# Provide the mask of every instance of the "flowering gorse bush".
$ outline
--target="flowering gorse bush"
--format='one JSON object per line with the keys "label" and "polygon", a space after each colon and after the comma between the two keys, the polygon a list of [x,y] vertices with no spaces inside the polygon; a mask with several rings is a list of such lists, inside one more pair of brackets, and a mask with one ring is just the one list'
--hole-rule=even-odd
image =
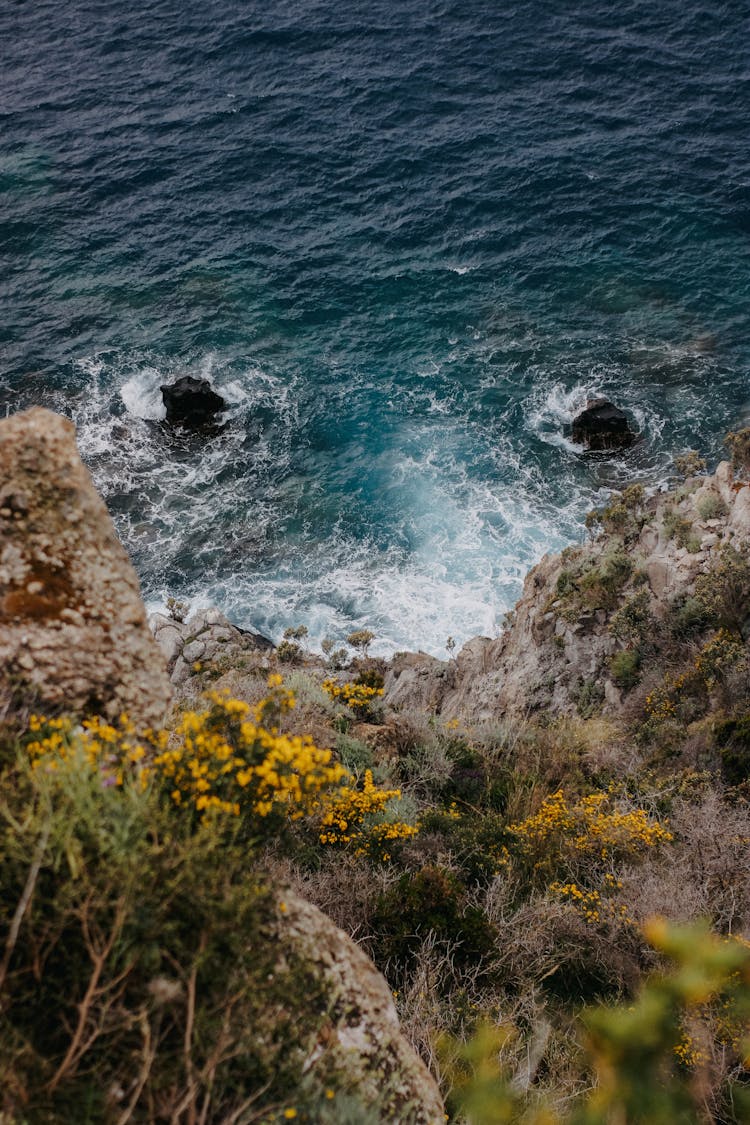
{"label": "flowering gorse bush", "polygon": [[610,792],[596,792],[573,802],[567,800],[562,790],[558,790],[544,800],[537,813],[508,828],[511,842],[505,853],[506,862],[510,862],[511,852],[533,878],[546,881],[562,871],[577,881],[599,876],[605,867],[615,861],[634,860],[658,844],[670,841],[673,837],[663,823],[650,820],[643,809],[620,809],[614,805],[614,795]]}
{"label": "flowering gorse bush", "polygon": [[622,889],[623,883],[609,872],[604,878],[600,889],[587,889],[579,887],[576,883],[551,883],[549,890],[558,896],[588,923],[592,925],[607,922],[632,924],[632,920],[625,905],[617,902],[610,896]]}
{"label": "flowering gorse bush", "polygon": [[34,737],[25,745],[33,770],[54,773],[79,763],[100,772],[105,784],[121,786],[127,774],[136,776],[143,787],[147,782],[149,773],[145,762],[166,745],[168,734],[148,732],[140,738],[126,715],[122,714],[116,722],[111,723],[98,716],[85,720],[79,726],[68,716],[53,718],[31,715],[29,722],[29,731]]}
{"label": "flowering gorse bush", "polygon": [[677,676],[669,675],[665,678],[664,682],[646,696],[645,709],[648,717],[658,723],[663,722],[676,717],[681,694],[687,681],[687,677],[684,673]]}
{"label": "flowering gorse bush", "polygon": [[267,835],[282,823],[306,820],[320,843],[353,847],[357,853],[390,859],[389,845],[416,834],[416,827],[389,818],[388,804],[400,797],[400,791],[377,788],[368,770],[361,788],[329,749],[318,748],[309,736],[284,734],[279,729],[280,718],[294,706],[294,695],[283,687],[281,675],[272,675],[267,696],[255,707],[218,693],[208,693],[208,708],[184,712],[173,732],[147,732],[139,739],[125,715],[114,725],[96,718],[77,726],[69,718],[44,719],[34,716],[29,724],[33,736],[26,748],[34,769],[54,775],[76,766],[99,773],[104,784],[122,786],[127,779],[136,779],[140,788],[154,787],[174,809],[206,825],[219,817],[240,818],[247,830],[257,836]]}
{"label": "flowering gorse bush", "polygon": [[747,650],[738,632],[722,626],[704,643],[687,668],[677,675],[669,674],[645,699],[645,709],[648,717],[658,723],[672,719],[690,717],[685,714],[691,708],[705,709],[709,702],[709,694],[715,691],[729,673],[747,661]]}
{"label": "flowering gorse bush", "polygon": [[364,718],[369,715],[372,704],[377,698],[383,695],[383,688],[359,682],[350,682],[339,684],[331,680],[324,680],[322,687],[334,702],[340,702],[351,709],[357,715]]}
{"label": "flowering gorse bush", "polygon": [[334,760],[330,750],[318,748],[308,736],[292,736],[280,733],[278,727],[281,717],[295,705],[292,693],[282,687],[282,676],[274,675],[269,678],[269,695],[255,707],[216,693],[209,693],[210,708],[202,711],[188,711],[181,718],[169,747],[154,758],[153,768],[159,783],[166,786],[175,804],[192,806],[203,814],[218,811],[248,818],[255,822],[280,816],[294,821],[319,810],[324,794],[338,786],[347,776],[346,770]]}
{"label": "flowering gorse bush", "polygon": [[694,662],[695,669],[709,691],[714,689],[725,673],[748,656],[740,635],[722,626],[713,637],[704,644]]}
{"label": "flowering gorse bush", "polygon": [[400,790],[381,790],[374,784],[371,770],[366,770],[362,790],[344,785],[331,799],[321,821],[320,839],[322,843],[336,845],[353,845],[356,855],[368,854],[386,860],[391,857],[387,848],[394,841],[410,838],[418,832],[418,828],[400,821],[372,820],[384,813],[389,802],[400,797]]}

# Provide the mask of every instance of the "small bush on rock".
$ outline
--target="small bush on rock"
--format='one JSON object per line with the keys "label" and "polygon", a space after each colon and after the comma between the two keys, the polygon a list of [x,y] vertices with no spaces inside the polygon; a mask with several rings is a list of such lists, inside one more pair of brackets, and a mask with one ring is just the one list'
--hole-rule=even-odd
{"label": "small bush on rock", "polygon": [[586,515],[585,525],[590,531],[599,526],[608,534],[621,536],[625,539],[631,539],[639,533],[645,521],[643,510],[645,495],[644,487],[638,483],[627,487],[621,492],[614,494],[603,508],[594,510]]}
{"label": "small bush on rock", "polygon": [[735,469],[741,472],[747,472],[750,467],[750,427],[738,431],[729,433],[725,439],[725,444],[729,447],[732,459],[732,463]]}
{"label": "small bush on rock", "polygon": [[626,692],[631,690],[640,681],[641,673],[641,655],[637,649],[627,649],[614,655],[610,661],[610,673],[613,681],[617,687]]}
{"label": "small bush on rock", "polygon": [[722,498],[717,493],[706,493],[699,498],[696,504],[696,510],[700,519],[703,521],[713,520],[723,518],[727,513],[727,507]]}
{"label": "small bush on rock", "polygon": [[696,450],[688,450],[683,454],[675,457],[673,463],[675,470],[679,476],[686,479],[697,475],[706,471],[706,462]]}

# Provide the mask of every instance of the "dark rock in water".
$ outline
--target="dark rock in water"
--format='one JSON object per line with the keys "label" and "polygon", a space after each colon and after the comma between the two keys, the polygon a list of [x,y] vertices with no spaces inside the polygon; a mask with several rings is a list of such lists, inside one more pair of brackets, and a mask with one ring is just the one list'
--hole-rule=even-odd
{"label": "dark rock in water", "polygon": [[193,429],[216,425],[216,416],[225,410],[227,405],[224,399],[212,389],[209,381],[188,376],[183,376],[174,383],[162,385],[161,390],[166,410],[166,418],[167,422]]}
{"label": "dark rock in water", "polygon": [[584,445],[587,449],[597,451],[627,448],[635,442],[637,436],[631,429],[626,414],[605,398],[589,399],[586,408],[577,415],[572,424],[572,439],[575,443]]}
{"label": "dark rock in water", "polygon": [[237,626],[235,626],[238,633],[247,638],[249,638],[255,648],[260,651],[272,651],[276,647],[273,642],[262,634]]}

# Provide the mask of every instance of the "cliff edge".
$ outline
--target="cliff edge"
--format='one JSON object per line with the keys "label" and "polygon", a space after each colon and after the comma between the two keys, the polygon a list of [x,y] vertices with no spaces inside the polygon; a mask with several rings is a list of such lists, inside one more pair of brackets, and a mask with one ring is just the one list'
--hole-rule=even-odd
{"label": "cliff edge", "polygon": [[696,640],[713,628],[727,626],[745,637],[750,616],[747,553],[750,536],[750,483],[736,478],[730,462],[722,462],[712,476],[689,476],[675,491],[647,496],[642,486],[631,486],[589,517],[590,542],[544,558],[528,574],[519,600],[500,638],[473,637],[452,661],[443,662],[419,653],[400,654],[390,665],[385,682],[385,702],[394,709],[415,708],[478,722],[512,714],[530,714],[543,710],[551,714],[582,714],[595,705],[611,715],[621,712],[628,694],[648,678],[649,659],[661,653],[661,664],[681,640]]}

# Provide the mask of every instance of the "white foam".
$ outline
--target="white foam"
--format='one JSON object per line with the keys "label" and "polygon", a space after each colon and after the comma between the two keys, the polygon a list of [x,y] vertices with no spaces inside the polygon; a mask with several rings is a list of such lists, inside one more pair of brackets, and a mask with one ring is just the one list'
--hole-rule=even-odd
{"label": "white foam", "polygon": [[[338,485],[320,482],[326,459],[306,463],[299,417],[300,387],[249,363],[242,371],[211,355],[192,365],[193,371],[210,380],[229,403],[225,430],[197,446],[156,426],[159,386],[179,373],[176,365],[143,358],[94,357],[80,364],[88,385],[73,406],[82,451],[111,507],[117,528],[143,576],[147,599],[158,607],[171,594],[198,606],[216,604],[237,623],[279,639],[288,625],[306,624],[314,647],[327,635],[342,641],[354,628],[370,627],[378,638],[372,650],[384,654],[417,647],[444,658],[448,634],[459,644],[475,634],[495,635],[519,593],[525,572],[544,552],[569,543],[590,497],[573,477],[553,497],[536,464],[523,459],[517,439],[501,430],[482,429],[474,418],[470,396],[448,376],[451,356],[421,366],[422,381],[406,387],[394,378],[375,387],[364,374],[351,376],[341,394],[370,396],[375,388],[392,411],[389,445],[369,453],[365,476],[376,506],[373,536],[351,530],[367,500],[347,485],[353,461],[360,465],[361,447],[326,453]],[[570,391],[559,383],[538,396],[536,422],[553,440],[589,389],[582,384]],[[255,406],[273,420],[267,431],[251,423]]]}
{"label": "white foam", "polygon": [[120,390],[120,396],[128,413],[137,418],[148,420],[162,420],[166,415],[166,410],[160,388],[162,379],[158,371],[150,367],[145,367],[134,375],[124,383]]}
{"label": "white foam", "polygon": [[530,404],[527,414],[529,428],[541,433],[551,425],[558,426],[571,423],[576,414],[585,407],[587,400],[596,396],[589,383],[579,383],[568,389],[561,383],[555,382],[545,390],[542,390],[540,398]]}

